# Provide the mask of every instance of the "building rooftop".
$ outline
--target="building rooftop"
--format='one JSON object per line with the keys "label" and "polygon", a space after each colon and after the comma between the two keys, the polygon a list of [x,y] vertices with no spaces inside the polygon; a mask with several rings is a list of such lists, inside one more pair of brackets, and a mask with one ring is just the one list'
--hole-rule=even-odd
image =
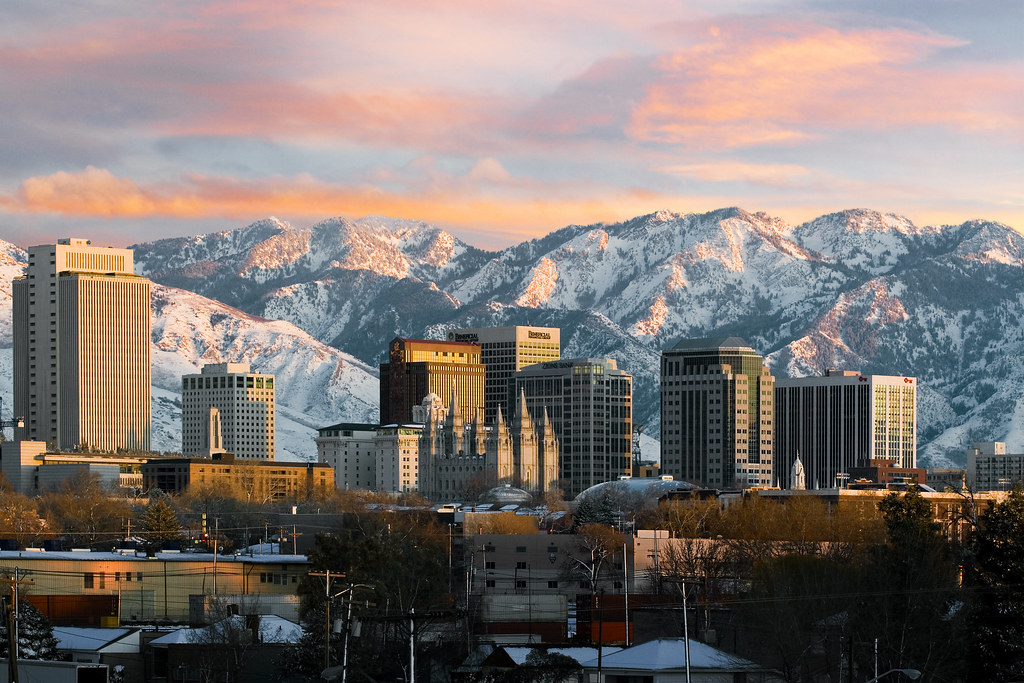
{"label": "building rooftop", "polygon": [[733,349],[754,351],[744,339],[733,336],[731,337],[703,338],[685,338],[678,341],[672,350],[695,351],[708,351],[724,349]]}
{"label": "building rooftop", "polygon": [[340,423],[323,427],[317,429],[318,432],[328,430],[367,431],[376,431],[380,425],[376,424],[362,423]]}
{"label": "building rooftop", "polygon": [[700,487],[688,482],[675,480],[670,477],[661,478],[632,477],[600,483],[590,487],[578,494],[575,500],[580,501],[604,493],[624,495],[641,493],[650,498],[657,499],[669,492],[684,490],[696,490]]}

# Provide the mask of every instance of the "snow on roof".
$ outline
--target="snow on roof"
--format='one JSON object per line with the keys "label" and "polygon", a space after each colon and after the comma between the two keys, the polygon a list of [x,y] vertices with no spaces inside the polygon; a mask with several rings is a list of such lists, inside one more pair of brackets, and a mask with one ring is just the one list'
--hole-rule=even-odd
{"label": "snow on roof", "polygon": [[[52,561],[57,560],[117,562],[134,561],[145,563],[154,560],[177,562],[200,562],[213,563],[213,553],[173,552],[158,552],[151,558],[141,551],[137,553],[124,553],[97,551],[61,551],[23,550],[21,551],[0,551],[0,560],[15,560]],[[216,560],[221,563],[243,562],[247,563],[304,564],[308,562],[306,555],[282,554],[219,554]]]}
{"label": "snow on roof", "polygon": [[[153,640],[150,644],[156,646],[213,643],[217,642],[218,630],[227,627],[232,629],[243,630],[246,626],[246,617],[241,615],[233,615],[214,624],[199,628],[182,628]],[[260,615],[259,620],[260,641],[264,643],[297,643],[303,633],[299,624],[275,615]]]}
{"label": "snow on roof", "polygon": [[[582,665],[593,658],[595,662],[599,651],[594,647],[569,647],[559,648],[547,648],[547,653],[555,653],[570,657]],[[503,648],[518,667],[524,664],[529,654],[538,649],[534,647],[511,647],[507,646]],[[602,658],[607,661],[608,656],[623,649],[619,647],[605,646],[601,649]]]}
{"label": "snow on roof", "polygon": [[[602,668],[626,669],[649,671],[685,668],[685,647],[683,639],[658,639],[637,645],[603,657]],[[763,668],[753,662],[735,656],[694,640],[689,640],[691,669],[709,669],[726,671],[747,670],[759,670]],[[588,667],[597,667],[597,658],[582,663]]]}
{"label": "snow on roof", "polygon": [[58,649],[69,650],[99,650],[123,638],[138,629],[118,628],[58,627],[54,627],[53,634],[58,642]]}

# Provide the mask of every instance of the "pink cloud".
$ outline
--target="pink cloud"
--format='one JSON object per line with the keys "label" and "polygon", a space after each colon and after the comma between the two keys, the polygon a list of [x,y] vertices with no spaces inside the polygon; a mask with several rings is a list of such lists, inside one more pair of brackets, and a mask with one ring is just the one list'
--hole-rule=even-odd
{"label": "pink cloud", "polygon": [[1003,92],[1024,92],[1024,75],[1009,68],[976,66],[968,71],[929,65],[928,58],[938,51],[962,45],[955,39],[901,30],[840,30],[808,25],[774,26],[753,33],[730,25],[706,34],[702,41],[659,58],[654,64],[661,74],[634,111],[628,130],[636,139],[680,144],[699,149],[806,142],[837,128],[883,129],[919,125],[937,125],[959,130],[994,132],[1009,130],[1022,103],[1019,95],[1008,99]]}
{"label": "pink cloud", "polygon": [[92,166],[79,173],[62,172],[26,179],[14,196],[0,197],[0,205],[10,213],[63,215],[72,218],[172,218],[181,219],[224,218],[249,221],[256,216],[277,215],[314,221],[330,215],[384,215],[415,218],[442,225],[462,227],[485,236],[505,235],[507,241],[540,235],[569,223],[612,221],[643,213],[661,200],[655,193],[628,188],[612,188],[583,183],[556,185],[514,178],[494,159],[482,159],[464,176],[437,175],[428,186],[395,192],[376,185],[327,183],[305,176],[247,181],[226,177],[191,175],[178,182],[143,185]]}

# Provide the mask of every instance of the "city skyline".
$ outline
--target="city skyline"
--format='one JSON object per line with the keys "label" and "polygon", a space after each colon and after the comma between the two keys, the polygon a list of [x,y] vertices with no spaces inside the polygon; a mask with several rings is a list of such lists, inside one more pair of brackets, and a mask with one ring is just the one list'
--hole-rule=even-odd
{"label": "city skyline", "polygon": [[301,228],[331,216],[385,215],[432,222],[479,247],[503,247],[574,223],[615,222],[662,209],[693,213],[737,205],[797,223],[831,211],[860,207],[900,213],[922,226],[988,218],[1024,230],[1020,174],[1024,161],[1017,115],[1024,108],[1020,5],[1006,2],[942,3],[736,2],[677,3],[560,3],[555,6],[303,3],[106,3],[73,10],[32,2],[5,7],[0,35],[0,72],[5,88],[0,207],[9,240],[22,245],[51,241],[66,234],[90,234],[98,244],[125,245],[171,235],[203,234],[242,226],[272,214]]}

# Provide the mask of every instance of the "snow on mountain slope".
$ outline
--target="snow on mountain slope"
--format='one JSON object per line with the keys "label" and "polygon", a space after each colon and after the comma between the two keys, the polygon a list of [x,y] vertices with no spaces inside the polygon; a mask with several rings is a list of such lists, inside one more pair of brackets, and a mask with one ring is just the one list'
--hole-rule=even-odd
{"label": "snow on mountain slope", "polygon": [[[729,208],[702,214],[653,213],[616,224],[574,225],[494,253],[471,248],[437,228],[418,222],[373,217],[354,221],[336,217],[299,230],[273,218],[224,233],[136,245],[136,263],[156,281],[215,297],[225,305],[180,292],[169,293],[156,316],[168,341],[157,373],[162,411],[173,414],[178,375],[238,353],[275,367],[297,386],[295,396],[281,397],[283,420],[294,419],[298,434],[320,419],[373,419],[377,394],[373,365],[383,359],[388,340],[395,336],[441,338],[450,327],[527,324],[561,326],[564,356],[601,355],[615,358],[635,379],[634,416],[655,437],[658,424],[658,354],[681,337],[741,336],[769,358],[777,376],[810,374],[832,367],[919,377],[919,432],[923,465],[963,461],[963,449],[973,440],[1007,440],[1009,448],[1024,451],[1024,431],[1016,417],[1024,413],[1024,370],[1017,359],[1024,355],[1024,237],[997,223],[973,221],[957,226],[918,227],[904,217],[864,210],[840,211],[794,227],[764,214]],[[314,404],[318,386],[338,400],[330,418]],[[291,322],[320,342],[279,327],[262,318]],[[351,366],[360,370],[337,381],[326,368]],[[0,325],[0,343],[10,339],[9,326]],[[361,362],[334,350],[345,349]]]}
{"label": "snow on mountain slope", "polygon": [[794,228],[791,233],[791,238],[809,250],[817,252],[827,260],[853,270],[861,270],[872,275],[879,275],[890,271],[913,251],[919,237],[936,235],[940,229],[933,227],[919,228],[906,218],[890,213],[886,214],[862,209],[858,209],[825,215]]}
{"label": "snow on mountain slope", "polygon": [[[278,457],[283,460],[315,460],[315,428],[341,421],[373,422],[377,419],[379,387],[375,369],[353,357],[320,342],[290,323],[262,319],[193,293],[156,284],[153,291],[152,345],[152,448],[175,453],[181,448],[181,375],[198,372],[202,364],[216,362],[248,362],[257,370],[277,375],[277,433]],[[6,398],[12,396],[11,302],[10,279],[22,273],[27,254],[13,245],[0,242],[0,395]],[[10,416],[13,405],[5,400],[4,416]]]}
{"label": "snow on mountain slope", "polygon": [[[198,372],[203,364],[223,362],[248,362],[254,370],[275,375],[278,419],[278,457],[283,460],[315,460],[315,428],[343,420],[374,422],[378,413],[378,382],[374,370],[364,363],[318,341],[290,323],[262,319],[193,293],[157,285],[153,293],[153,383],[159,397],[180,396],[181,375]],[[180,449],[180,401],[168,420],[178,419],[177,434],[170,426],[163,430],[168,439],[176,439],[178,446],[160,444],[159,448]]]}
{"label": "snow on mountain slope", "polygon": [[[11,288],[13,279],[22,275],[24,267],[27,262],[27,252],[13,244],[0,239],[0,321],[7,321],[6,324],[0,322],[0,346],[10,346],[13,342],[10,323],[12,312],[12,301]],[[10,396],[12,392],[8,391],[2,396]]]}

